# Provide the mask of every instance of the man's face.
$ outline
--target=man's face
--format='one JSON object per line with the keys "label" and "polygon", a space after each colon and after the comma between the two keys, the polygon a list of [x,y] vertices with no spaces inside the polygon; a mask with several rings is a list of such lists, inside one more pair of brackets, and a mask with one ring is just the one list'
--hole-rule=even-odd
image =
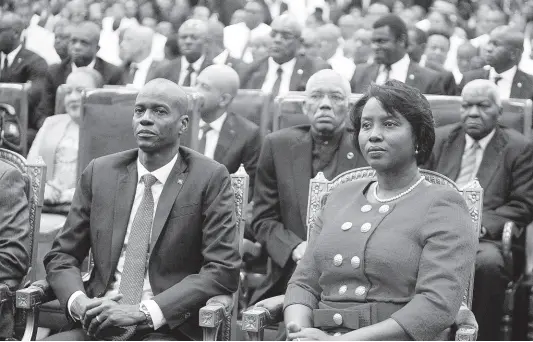
{"label": "man's face", "polygon": [[131,62],[140,49],[145,48],[142,46],[140,46],[139,42],[132,31],[126,31],[120,43],[120,47],[119,56],[122,60],[127,62]]}
{"label": "man's face", "polygon": [[286,22],[278,21],[274,21],[272,24],[272,28],[271,32],[272,42],[269,51],[270,56],[279,63],[284,63],[294,58],[300,46],[300,39],[291,25]]}
{"label": "man's face", "polygon": [[204,74],[200,73],[196,81],[196,90],[203,95],[204,100],[202,107],[202,114],[208,114],[212,113],[218,109],[221,99],[222,93],[214,84],[211,79]]}
{"label": "man's face", "polygon": [[56,51],[60,57],[62,59],[66,58],[68,55],[70,36],[70,32],[68,27],[66,26],[61,26],[54,30],[54,47]]}
{"label": "man's face", "polygon": [[75,63],[82,62],[92,61],[95,57],[98,50],[98,40],[92,35],[88,32],[84,32],[79,29],[73,29],[72,32],[69,44],[69,51],[72,58]]}
{"label": "man's face", "polygon": [[263,20],[263,10],[259,4],[255,2],[248,2],[244,8],[245,13],[244,17],[244,21],[248,27],[254,28],[260,24]]}
{"label": "man's face", "polygon": [[67,78],[65,88],[65,92],[64,105],[67,113],[74,121],[79,123],[80,118],[81,102],[81,95],[83,90],[87,89],[96,88],[94,81],[90,76],[84,73],[80,72],[75,72],[70,74]]}
{"label": "man's face", "polygon": [[372,35],[371,31],[362,29],[357,31],[354,35],[352,40],[354,45],[354,55],[353,59],[356,64],[361,63],[367,63],[371,57],[373,53],[372,44]]}
{"label": "man's face", "polygon": [[319,132],[326,134],[330,134],[339,128],[340,125],[344,123],[347,114],[349,102],[343,88],[339,82],[333,82],[329,80],[322,81],[317,78],[312,84],[308,84],[306,91],[306,97],[303,108],[304,112],[309,118],[313,127]]}
{"label": "man's face", "polygon": [[130,0],[131,1],[126,1],[124,5],[125,9],[125,13],[128,18],[132,18],[136,16],[138,11],[138,6],[136,1]]}
{"label": "man's face", "polygon": [[178,35],[178,43],[180,50],[183,55],[187,57],[191,56],[198,57],[202,55],[206,45],[206,39],[205,34],[194,27],[189,25],[180,27]]}
{"label": "man's face", "polygon": [[421,57],[424,53],[426,46],[425,44],[419,44],[417,40],[417,33],[413,30],[409,30],[408,33],[409,44],[407,49],[409,54],[410,58],[418,62],[420,61]]}
{"label": "man's face", "polygon": [[313,34],[308,34],[302,35],[301,53],[306,56],[316,58],[320,56],[320,47],[319,43],[314,35],[314,31]]}
{"label": "man's face", "polygon": [[488,43],[484,48],[486,55],[485,60],[486,58],[487,63],[497,69],[510,63],[514,56],[515,50],[513,47],[506,42],[503,35],[496,30],[490,35],[490,39]]}
{"label": "man's face", "polygon": [[464,73],[468,71],[473,70],[472,64],[472,60],[477,56],[477,52],[475,48],[465,47],[460,47],[458,48],[457,57],[457,63],[460,73]]}
{"label": "man's face", "polygon": [[10,23],[0,23],[0,51],[6,52],[10,52],[15,46],[16,43],[17,45],[17,34],[16,34],[14,29],[8,24]]}
{"label": "man's face", "polygon": [[87,15],[87,10],[84,6],[78,5],[76,6],[71,6],[70,11],[70,21],[75,24],[80,23],[84,21]]}
{"label": "man's face", "polygon": [[449,41],[446,37],[439,35],[433,35],[428,38],[425,53],[428,60],[442,66],[446,60],[450,46]]}
{"label": "man's face", "polygon": [[462,124],[467,134],[469,134],[474,139],[478,140],[486,136],[496,127],[499,118],[501,114],[501,110],[495,102],[489,95],[488,89],[485,87],[471,87],[464,90],[462,96],[463,99],[461,111],[461,116]]}
{"label": "man's face", "polygon": [[175,97],[151,87],[152,88],[142,90],[137,97],[134,109],[132,124],[138,147],[143,151],[147,153],[155,153],[162,150],[172,149],[179,144],[178,140],[182,130],[186,129],[188,122],[188,118],[183,109],[178,106]]}
{"label": "man's face", "polygon": [[505,25],[505,15],[503,12],[495,10],[484,11],[478,12],[478,21],[477,26],[478,34],[488,34],[494,29],[499,26]]}
{"label": "man's face", "polygon": [[400,58],[401,51],[403,51],[405,44],[402,40],[396,40],[391,30],[388,26],[378,28],[374,29],[372,33],[372,47],[376,63],[381,64],[389,65],[395,62]]}

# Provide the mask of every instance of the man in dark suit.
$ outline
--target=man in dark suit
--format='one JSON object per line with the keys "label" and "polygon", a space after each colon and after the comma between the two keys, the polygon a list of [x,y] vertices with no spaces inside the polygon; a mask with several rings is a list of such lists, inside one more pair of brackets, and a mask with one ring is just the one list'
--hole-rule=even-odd
{"label": "man in dark suit", "polygon": [[230,66],[220,65],[212,65],[203,70],[197,78],[196,90],[205,96],[201,113],[199,141],[199,152],[226,166],[230,173],[235,173],[242,163],[250,178],[250,200],[252,197],[257,163],[261,146],[261,138],[259,129],[257,125],[236,113],[228,112],[228,108],[237,93],[239,86],[238,74]]}
{"label": "man in dark suit", "polygon": [[[30,261],[27,248],[30,244],[29,223],[29,212],[27,198],[25,191],[26,186],[22,174],[12,166],[0,160],[0,246],[0,284],[5,285],[13,292],[18,289],[20,284],[28,269]],[[13,338],[14,319],[14,302],[8,301],[0,305],[0,339],[9,339]],[[0,133],[2,130],[0,123]]]}
{"label": "man in dark suit", "polygon": [[[184,89],[167,80],[157,79],[146,84],[137,97],[133,112],[133,129],[139,148],[107,156],[93,160],[82,174],[65,224],[44,260],[48,281],[57,296],[69,319],[76,321],[72,330],[50,337],[51,340],[75,340],[89,337],[138,340],[197,339],[201,337],[197,313],[210,297],[230,294],[237,290],[240,261],[233,194],[230,177],[224,166],[187,148],[180,146],[180,137],[187,129],[189,118],[185,113],[189,105]],[[90,248],[94,261],[91,278],[84,285],[80,275],[80,261],[87,256]]]}
{"label": "man in dark suit", "polygon": [[533,99],[533,76],[522,71],[518,67],[523,51],[524,34],[507,26],[500,26],[492,31],[490,35],[490,40],[486,48],[487,53],[486,60],[491,68],[483,68],[464,73],[463,79],[459,87],[461,88],[470,81],[476,79],[489,79],[497,84],[502,98],[510,98]]}
{"label": "man in dark suit", "polygon": [[40,104],[37,113],[37,126],[40,128],[46,117],[54,114],[56,92],[59,85],[64,84],[68,76],[71,72],[73,68],[82,67],[89,67],[94,69],[102,75],[105,85],[121,85],[123,74],[122,69],[107,62],[96,56],[99,48],[98,45],[100,34],[100,28],[95,23],[89,22],[82,22],[71,27],[71,35],[69,45],[69,51],[70,57],[66,59],[59,64],[51,65],[48,69],[43,95],[43,100]]}
{"label": "man in dark suit", "polygon": [[149,27],[135,25],[126,29],[121,40],[119,55],[124,64],[123,71],[123,84],[131,84],[138,88],[142,88],[146,82],[146,80],[150,80],[154,78],[155,72],[162,62],[154,61],[151,56],[153,37],[154,39],[154,31]]}
{"label": "man in dark suit", "polygon": [[304,112],[311,119],[311,124],[284,129],[267,135],[263,144],[258,164],[255,184],[252,228],[254,237],[268,253],[269,259],[267,278],[252,295],[251,303],[284,293],[289,279],[297,263],[301,259],[306,248],[306,216],[310,179],[316,176],[318,172],[323,172],[327,179],[332,179],[337,175],[348,170],[366,165],[366,161],[354,147],[345,123],[348,112],[350,89],[349,83],[344,77],[332,70],[321,70],[312,76],[307,83]]}
{"label": "man in dark suit", "polygon": [[207,49],[207,38],[208,30],[206,22],[196,19],[190,19],[183,23],[178,32],[178,45],[182,56],[163,65],[156,70],[154,77],[168,79],[181,86],[194,86],[199,73],[208,66],[212,64],[211,57],[206,55]]}
{"label": "man in dark suit", "polygon": [[316,71],[330,67],[328,64],[319,60],[297,55],[300,49],[302,28],[296,20],[288,14],[284,14],[279,17],[275,18],[271,25],[272,29],[271,33],[273,40],[269,50],[269,56],[243,67],[240,72],[241,88],[246,89],[262,89],[264,92],[271,93],[273,97],[281,93],[285,93],[289,91],[300,91],[304,89],[308,80]]}
{"label": "man in dark suit", "polygon": [[483,340],[498,339],[505,288],[511,275],[507,274],[503,268],[503,257],[499,243],[505,222],[514,221],[520,228],[528,225],[533,219],[533,144],[521,134],[511,129],[498,125],[502,110],[498,88],[493,82],[486,80],[474,80],[465,86],[462,93],[463,101],[461,112],[462,123],[437,128],[436,141],[431,159],[427,167],[448,177],[463,187],[476,177],[484,190],[482,224],[479,248],[476,260],[476,271],[474,284],[473,311],[479,324],[478,339]]}
{"label": "man in dark suit", "polygon": [[0,49],[1,53],[0,66],[0,83],[22,83],[31,82],[31,86],[29,96],[28,141],[32,142],[38,129],[40,128],[35,111],[42,98],[42,93],[48,66],[45,60],[35,53],[23,47],[20,39],[21,34],[25,27],[21,17],[10,12],[5,12],[0,19]]}
{"label": "man in dark suit", "polygon": [[415,62],[411,60],[407,53],[408,39],[406,24],[397,15],[387,15],[380,18],[374,22],[372,36],[374,55],[374,63],[357,66],[351,81],[352,91],[355,93],[364,93],[372,81],[381,84],[390,79],[395,79],[405,83],[418,89],[425,94],[456,95],[456,88],[452,75],[447,75],[452,78],[452,82],[446,82],[444,75],[432,70],[422,67]]}

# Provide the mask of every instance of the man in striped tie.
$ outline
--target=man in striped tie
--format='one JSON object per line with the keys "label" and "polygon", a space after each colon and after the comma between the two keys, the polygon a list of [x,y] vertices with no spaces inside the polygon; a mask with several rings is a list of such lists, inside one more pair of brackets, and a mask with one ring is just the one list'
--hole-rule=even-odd
{"label": "man in striped tie", "polygon": [[[81,176],[66,223],[54,242],[52,249],[44,259],[48,280],[72,324],[72,330],[51,336],[50,340],[75,340],[100,339],[125,340],[184,340],[201,338],[197,313],[210,297],[231,293],[237,290],[241,260],[238,248],[237,225],[234,213],[234,200],[229,173],[223,165],[190,149],[180,146],[180,137],[187,129],[189,118],[187,114],[188,100],[185,91],[173,82],[162,79],[156,79],[147,83],[139,93],[133,111],[133,131],[139,148],[92,160]],[[91,249],[94,265],[88,282],[83,283],[79,266]]]}
{"label": "man in striped tie", "polygon": [[479,340],[499,339],[499,333],[505,289],[511,275],[506,273],[503,268],[504,262],[500,244],[504,224],[508,221],[514,221],[520,228],[528,225],[533,219],[533,146],[529,139],[513,129],[501,125],[502,105],[498,86],[492,80],[473,80],[465,86],[462,92],[463,103],[461,111],[461,122],[457,124],[441,127],[436,130],[436,142],[428,168],[448,176],[462,188],[476,178],[484,190],[482,226],[476,264],[476,272],[474,284],[473,311],[479,326]]}

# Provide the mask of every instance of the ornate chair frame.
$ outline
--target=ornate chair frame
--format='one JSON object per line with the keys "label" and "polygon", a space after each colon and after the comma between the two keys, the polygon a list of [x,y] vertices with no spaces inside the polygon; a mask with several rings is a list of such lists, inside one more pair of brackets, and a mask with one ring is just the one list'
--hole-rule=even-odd
{"label": "ornate chair frame", "polygon": [[[315,237],[314,224],[317,216],[324,204],[324,197],[339,185],[356,180],[375,179],[375,171],[370,167],[363,167],[344,172],[330,181],[325,178],[322,172],[318,173],[316,177],[310,180],[307,215],[307,240],[309,241]],[[467,204],[477,236],[480,232],[483,198],[483,190],[476,179],[469,186],[461,191],[452,180],[436,172],[425,170],[420,170],[428,182],[450,187],[461,193]],[[252,341],[263,340],[265,327],[283,319],[278,305],[283,303],[282,296],[272,298],[272,307],[256,307],[247,311],[243,315],[243,330],[247,332]],[[477,324],[471,313],[472,294],[474,277],[474,269],[472,269],[469,285],[463,301],[468,310],[464,306],[460,312],[461,320],[467,316],[465,325],[456,318],[457,327],[454,340],[475,340],[477,335]]]}
{"label": "ornate chair frame", "polygon": [[3,98],[0,102],[8,104],[14,107],[16,111],[20,133],[20,145],[16,148],[20,148],[20,152],[22,156],[26,156],[28,152],[28,145],[27,141],[29,116],[29,92],[31,87],[31,83],[3,83],[0,87],[0,97],[3,91],[9,91],[10,95],[14,92],[18,91],[22,94],[17,98],[13,98],[9,95],[9,99]]}

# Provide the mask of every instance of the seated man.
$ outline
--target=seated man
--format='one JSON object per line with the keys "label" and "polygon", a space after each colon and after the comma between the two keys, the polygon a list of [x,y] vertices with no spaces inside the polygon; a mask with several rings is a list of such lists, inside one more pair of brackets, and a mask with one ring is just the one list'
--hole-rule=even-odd
{"label": "seated man", "polygon": [[[27,248],[30,244],[29,223],[29,214],[27,196],[25,192],[26,187],[22,174],[14,167],[0,160],[0,247],[0,284],[5,284],[13,291],[17,290],[28,269],[30,261]],[[14,302],[8,301],[0,305],[0,340],[8,339],[13,337],[14,319]],[[0,132],[2,131],[0,118]]]}
{"label": "seated man", "polygon": [[462,91],[463,103],[461,111],[462,123],[441,127],[436,130],[436,140],[432,156],[427,167],[448,177],[463,187],[476,177],[484,190],[484,195],[481,233],[477,257],[472,310],[479,325],[479,340],[498,338],[505,288],[511,275],[504,274],[503,267],[504,263],[500,245],[503,228],[506,221],[514,221],[519,227],[526,227],[533,219],[533,144],[520,133],[497,124],[501,116],[502,108],[498,86],[489,80],[474,80],[466,85]]}
{"label": "seated man", "polygon": [[[133,340],[174,338],[180,340],[201,338],[197,313],[210,297],[229,294],[237,290],[241,260],[239,252],[233,194],[230,177],[225,167],[216,162],[180,145],[180,137],[187,129],[189,120],[186,110],[189,106],[185,90],[169,80],[156,79],[146,84],[137,97],[133,113],[133,129],[139,148],[95,159],[90,163],[81,176],[66,223],[54,242],[52,249],[44,258],[48,281],[66,312],[76,323],[71,330],[50,337],[51,340],[74,340],[87,338]],[[95,264],[89,280],[85,285],[80,275],[80,265],[90,250]]]}
{"label": "seated man", "polygon": [[260,154],[255,183],[252,229],[255,238],[266,250],[270,258],[267,278],[252,295],[251,303],[270,297],[285,293],[287,284],[297,263],[302,257],[306,248],[306,214],[310,179],[316,176],[318,172],[323,172],[327,179],[332,179],[342,172],[366,165],[366,161],[351,143],[352,136],[347,130],[345,122],[348,112],[350,89],[349,82],[342,76],[332,70],[321,70],[312,76],[307,83],[304,113],[310,118],[311,124],[288,128],[267,135]]}

